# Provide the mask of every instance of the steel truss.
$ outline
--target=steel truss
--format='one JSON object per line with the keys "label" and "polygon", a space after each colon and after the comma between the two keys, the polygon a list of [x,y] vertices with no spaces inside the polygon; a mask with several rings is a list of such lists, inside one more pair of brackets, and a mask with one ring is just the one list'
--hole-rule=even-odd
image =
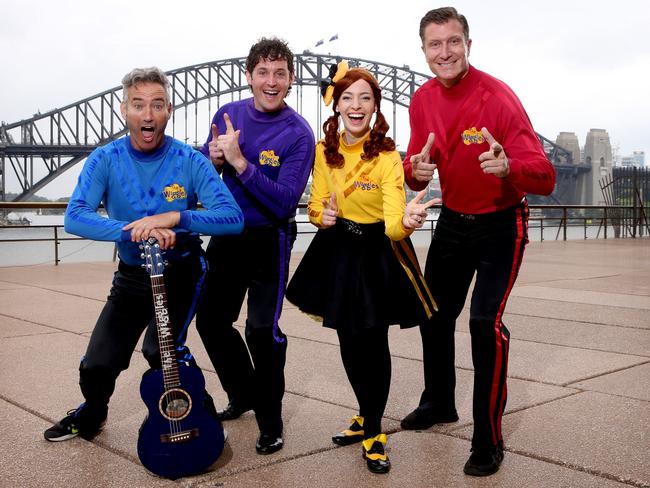
{"label": "steel truss", "polygon": [[[36,115],[32,118],[0,126],[0,200],[5,200],[5,178],[8,167],[19,182],[21,192],[15,201],[26,200],[74,165],[85,159],[92,150],[124,135],[128,131],[119,111],[123,95],[121,85],[58,109]],[[199,64],[167,71],[170,79],[172,100],[174,110],[171,125],[172,135],[196,146],[206,135],[209,128],[205,125],[221,103],[221,97],[240,98],[248,89],[245,74],[245,58],[240,57]],[[398,107],[407,108],[414,92],[431,77],[411,70],[408,66],[400,67],[363,59],[346,57],[351,66],[365,67],[375,75],[381,85],[384,108],[388,102],[392,108],[392,136],[396,139]],[[314,54],[307,51],[295,56],[295,71],[296,109],[303,114],[303,87],[317,88],[328,75],[330,66],[340,60],[338,56]],[[552,161],[562,164],[562,158],[571,157],[566,151],[543,138],[553,150],[548,152]],[[322,104],[319,99],[312,110],[316,112],[315,130],[320,135]]]}

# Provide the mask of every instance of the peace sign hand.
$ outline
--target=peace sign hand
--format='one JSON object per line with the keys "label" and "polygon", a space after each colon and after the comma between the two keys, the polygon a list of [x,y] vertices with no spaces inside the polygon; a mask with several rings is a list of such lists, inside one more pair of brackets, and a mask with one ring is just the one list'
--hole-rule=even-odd
{"label": "peace sign hand", "polygon": [[441,202],[441,198],[434,198],[424,203],[420,203],[428,191],[426,189],[419,192],[414,199],[409,202],[406,206],[402,222],[403,227],[407,229],[414,229],[421,228],[426,220],[427,216],[427,209],[436,204]]}

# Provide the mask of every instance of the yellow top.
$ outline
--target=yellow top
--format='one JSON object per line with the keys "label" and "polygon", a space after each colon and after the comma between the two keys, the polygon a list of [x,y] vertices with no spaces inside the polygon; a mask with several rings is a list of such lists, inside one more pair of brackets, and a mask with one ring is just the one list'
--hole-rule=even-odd
{"label": "yellow top", "polygon": [[308,210],[310,221],[318,227],[322,227],[323,200],[329,203],[330,193],[335,193],[338,209],[338,216],[363,224],[385,222],[385,233],[390,239],[397,241],[409,236],[415,229],[405,229],[402,224],[405,207],[404,175],[401,159],[397,151],[380,152],[379,156],[369,161],[362,160],[363,144],[368,137],[369,133],[361,140],[352,145],[345,145],[342,132],[339,136],[339,151],[345,159],[344,167],[334,168],[327,165],[324,153],[324,145],[322,140],[317,143]]}

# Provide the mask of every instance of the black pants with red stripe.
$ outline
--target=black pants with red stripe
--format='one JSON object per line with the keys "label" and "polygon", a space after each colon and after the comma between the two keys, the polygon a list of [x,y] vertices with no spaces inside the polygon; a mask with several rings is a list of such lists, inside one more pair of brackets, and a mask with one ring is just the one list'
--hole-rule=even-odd
{"label": "black pants with red stripe", "polygon": [[430,321],[420,327],[423,345],[425,388],[420,401],[420,409],[433,409],[447,411],[455,409],[455,348],[454,337],[456,320],[463,308],[473,278],[477,277],[471,297],[469,324],[474,372],[473,407],[474,429],[472,444],[473,448],[487,448],[502,442],[501,421],[507,398],[506,380],[509,343],[509,332],[502,321],[505,305],[518,273],[527,241],[528,209],[525,199],[519,206],[487,214],[474,215],[460,214],[443,206],[426,260],[425,279],[440,309]]}

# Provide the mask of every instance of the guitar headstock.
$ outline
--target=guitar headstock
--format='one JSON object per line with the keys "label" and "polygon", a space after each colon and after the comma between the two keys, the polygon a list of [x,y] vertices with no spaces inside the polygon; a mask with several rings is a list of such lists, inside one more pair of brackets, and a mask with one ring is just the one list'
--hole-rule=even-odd
{"label": "guitar headstock", "polygon": [[154,238],[150,238],[142,241],[140,247],[143,251],[141,256],[144,260],[144,266],[150,276],[157,276],[162,275],[165,268],[165,266],[158,241]]}

